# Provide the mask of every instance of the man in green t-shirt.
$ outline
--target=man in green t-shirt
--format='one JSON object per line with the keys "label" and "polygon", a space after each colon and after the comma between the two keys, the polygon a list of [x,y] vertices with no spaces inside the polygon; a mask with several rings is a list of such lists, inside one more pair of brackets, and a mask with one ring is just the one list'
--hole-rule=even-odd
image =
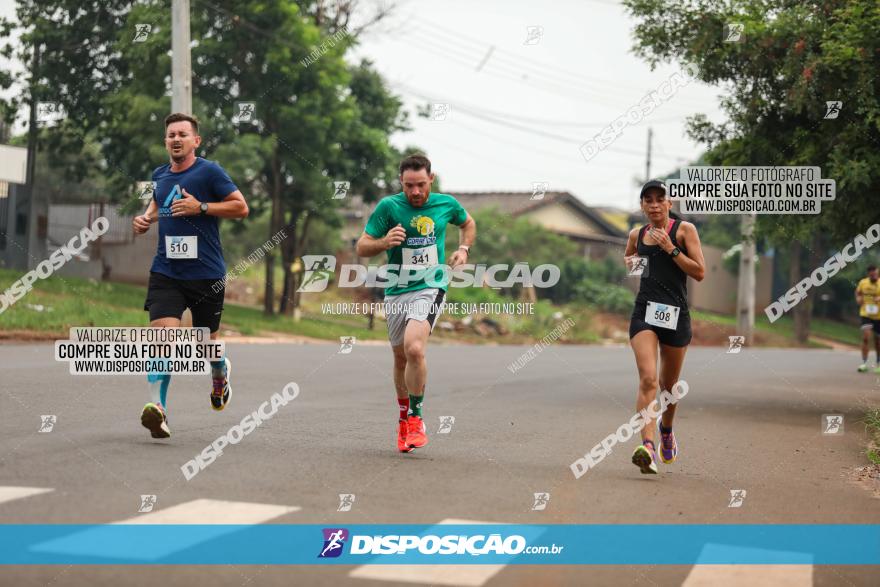
{"label": "man in green t-shirt", "polygon": [[[428,337],[440,312],[448,282],[449,271],[444,269],[444,264],[452,268],[467,262],[469,249],[476,237],[476,223],[455,198],[449,195],[430,192],[434,177],[429,160],[422,155],[409,155],[400,164],[400,180],[403,192],[383,198],[375,208],[357,245],[357,254],[362,257],[370,257],[387,251],[390,283],[385,292],[386,318],[394,359],[394,381],[399,405],[398,450],[404,453],[425,446],[427,439],[422,415],[423,399],[427,375],[425,352]],[[445,257],[445,232],[448,223],[459,226],[460,246],[450,257],[447,265]]]}

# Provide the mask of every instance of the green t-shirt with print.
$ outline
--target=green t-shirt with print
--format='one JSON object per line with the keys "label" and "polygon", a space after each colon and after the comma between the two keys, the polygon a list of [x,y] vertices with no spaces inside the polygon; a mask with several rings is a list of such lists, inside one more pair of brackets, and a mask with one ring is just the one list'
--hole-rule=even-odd
{"label": "green t-shirt with print", "polygon": [[[445,264],[445,237],[447,224],[462,225],[467,219],[467,212],[455,198],[447,194],[431,193],[423,206],[415,207],[410,204],[404,192],[382,198],[366,223],[365,233],[375,238],[382,238],[394,227],[399,224],[406,230],[406,239],[402,244],[387,250],[388,264],[403,269],[408,269],[405,273],[409,283],[386,287],[385,294],[389,296],[431,287],[439,287],[445,290],[448,283],[439,271],[433,272],[430,268]],[[389,274],[400,275],[398,270],[392,269]]]}

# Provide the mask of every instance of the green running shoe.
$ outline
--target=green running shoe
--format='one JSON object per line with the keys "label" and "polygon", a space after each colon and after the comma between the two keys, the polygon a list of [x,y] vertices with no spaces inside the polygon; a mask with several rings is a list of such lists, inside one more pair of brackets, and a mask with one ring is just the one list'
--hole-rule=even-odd
{"label": "green running shoe", "polygon": [[167,418],[164,410],[161,405],[153,403],[147,403],[144,407],[142,412],[141,419],[142,425],[150,431],[153,438],[168,438],[172,435],[167,424]]}
{"label": "green running shoe", "polygon": [[632,463],[639,467],[642,474],[658,474],[658,469],[656,463],[656,457],[655,448],[652,441],[646,440],[634,450],[632,457]]}

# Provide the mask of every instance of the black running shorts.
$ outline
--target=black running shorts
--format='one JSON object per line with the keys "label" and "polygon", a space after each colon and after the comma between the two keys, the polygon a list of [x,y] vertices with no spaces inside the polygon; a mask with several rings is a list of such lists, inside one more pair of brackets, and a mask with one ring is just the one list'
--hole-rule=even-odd
{"label": "black running shorts", "polygon": [[644,320],[647,307],[645,303],[636,303],[631,319],[629,330],[629,335],[630,339],[640,332],[646,330],[651,330],[656,334],[660,344],[675,347],[684,347],[690,344],[692,336],[691,324],[689,314],[679,316],[676,330],[661,327],[650,324]]}
{"label": "black running shorts", "polygon": [[860,317],[862,330],[872,330],[875,334],[880,334],[880,320],[872,319],[865,316]]}
{"label": "black running shorts", "polygon": [[225,290],[224,283],[220,279],[179,280],[151,271],[144,310],[149,312],[151,321],[170,317],[180,319],[185,309],[189,308],[192,314],[194,327],[209,327],[211,334],[219,329],[224,302]]}

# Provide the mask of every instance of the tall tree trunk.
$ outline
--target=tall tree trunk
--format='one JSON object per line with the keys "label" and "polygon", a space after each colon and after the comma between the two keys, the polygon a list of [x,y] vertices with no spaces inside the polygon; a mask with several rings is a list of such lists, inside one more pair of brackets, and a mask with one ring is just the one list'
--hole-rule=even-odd
{"label": "tall tree trunk", "polygon": [[[278,145],[276,141],[272,163],[272,188],[271,192],[272,206],[269,227],[269,239],[280,230],[282,216],[281,201],[282,189],[281,166],[277,151]],[[264,295],[264,315],[274,315],[274,254],[271,249],[266,255],[266,269]]]}
{"label": "tall tree trunk", "polygon": [[[802,342],[806,344],[808,340],[811,328],[811,323],[815,302],[819,294],[816,287],[812,287],[808,296],[803,302],[805,315],[803,327]],[[816,234],[812,239],[808,259],[809,275],[818,267],[823,263],[823,250],[820,235]]]}
{"label": "tall tree trunk", "polygon": [[[305,214],[303,225],[299,231],[299,240],[294,239],[295,248],[293,252],[295,258],[299,258],[304,250],[310,222],[312,215],[307,212]],[[301,293],[297,291],[303,274],[292,273],[293,282],[292,286],[293,296],[293,306],[295,310],[300,307],[301,297]]]}
{"label": "tall tree trunk", "polygon": [[[799,302],[793,309],[793,321],[795,338],[798,343],[803,344],[807,343],[809,335],[810,310],[812,305],[809,294],[805,299]],[[803,245],[798,241],[792,241],[790,250],[789,287],[794,287],[802,278],[802,273],[801,269],[803,253]]]}
{"label": "tall tree trunk", "polygon": [[289,237],[282,242],[281,248],[283,269],[283,289],[279,307],[280,314],[289,316],[293,314],[294,307],[293,298],[295,294],[296,286],[293,277],[292,265],[297,256],[296,254],[297,226],[300,212],[292,210],[286,230]]}
{"label": "tall tree trunk", "polygon": [[296,307],[294,300],[298,286],[296,279],[297,274],[293,272],[288,264],[285,268],[283,281],[284,279],[284,296],[281,301],[280,313],[286,316],[292,316]]}
{"label": "tall tree trunk", "polygon": [[265,270],[264,303],[264,315],[274,315],[274,256],[271,252],[266,254],[265,259]]}
{"label": "tall tree trunk", "polygon": [[[307,268],[303,267],[303,272],[297,274],[291,270],[292,263],[300,257],[304,248],[311,216],[308,212],[297,212],[295,217],[290,220],[290,236],[285,242],[283,250],[285,257],[284,282],[284,294],[279,312],[285,315],[293,315],[300,303],[300,292],[297,291],[304,272]],[[301,227],[296,226],[303,220]]]}

